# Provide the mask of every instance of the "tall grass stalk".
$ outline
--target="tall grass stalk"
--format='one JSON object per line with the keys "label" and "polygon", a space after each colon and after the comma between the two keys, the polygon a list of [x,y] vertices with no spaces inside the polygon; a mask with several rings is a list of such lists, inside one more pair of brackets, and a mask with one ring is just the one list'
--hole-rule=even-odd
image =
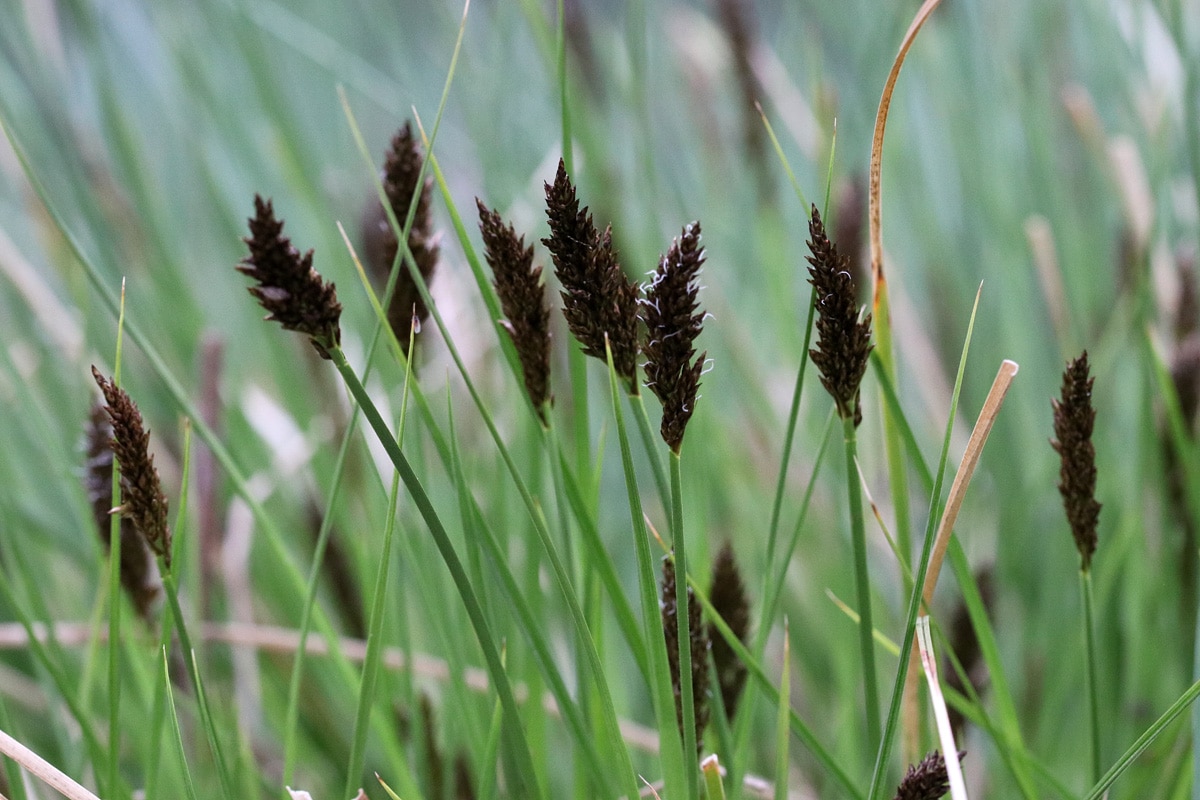
{"label": "tall grass stalk", "polygon": [[688,593],[686,546],[683,524],[683,508],[680,454],[672,450],[669,455],[669,466],[671,485],[671,517],[673,521],[673,556],[677,578],[675,585],[676,595],[676,616],[678,623],[678,655],[680,678],[680,692],[682,739],[687,792],[689,798],[699,798],[699,776],[696,761],[697,743],[696,716],[693,689],[693,676],[690,627],[688,609],[689,602]]}
{"label": "tall grass stalk", "polygon": [[843,418],[843,429],[847,487],[849,505],[857,601],[860,620],[858,627],[860,656],[863,673],[867,740],[871,747],[877,747],[880,740],[880,720],[878,691],[876,681],[873,634],[874,630],[871,606],[871,587],[867,559],[865,524],[857,464],[857,438],[854,417]]}
{"label": "tall grass stalk", "polygon": [[649,667],[645,674],[648,682],[660,739],[660,757],[666,794],[671,796],[684,791],[687,784],[685,773],[695,748],[688,752],[676,724],[670,673],[649,538],[624,417],[620,402],[620,384],[609,349],[607,356],[611,402],[615,419],[628,500],[642,614],[642,627],[647,648]]}
{"label": "tall grass stalk", "polygon": [[[383,544],[378,557],[378,565],[368,621],[367,652],[362,669],[362,676],[354,725],[354,731],[347,769],[344,796],[353,796],[361,778],[368,729],[376,698],[376,686],[383,646],[383,627],[390,569],[392,544],[395,531],[400,478],[398,470],[393,476],[384,526]],[[412,364],[410,359],[406,364],[399,419],[394,441],[403,442],[408,405],[409,388],[412,378]],[[412,352],[412,340],[416,332],[410,330],[409,352]]]}
{"label": "tall grass stalk", "polygon": [[[121,589],[121,513],[110,513],[108,537],[109,541],[108,588],[109,611],[108,674],[109,711],[109,742],[106,777],[101,789],[102,793],[118,794],[120,757],[122,749],[119,745],[121,739],[120,706],[122,682],[122,671],[120,654],[121,644],[121,613],[123,597]],[[118,318],[113,377],[113,383],[119,387],[123,348],[123,325],[125,314],[125,288],[123,280]],[[121,505],[120,468],[117,458],[112,458],[111,508],[116,509]]]}
{"label": "tall grass stalk", "polygon": [[1091,570],[1086,568],[1080,570],[1080,585],[1084,616],[1086,688],[1088,699],[1089,715],[1091,775],[1093,783],[1099,783],[1101,778],[1101,726],[1099,710],[1097,656],[1094,616],[1094,607]]}
{"label": "tall grass stalk", "polygon": [[904,637],[900,646],[900,657],[893,686],[888,714],[876,757],[867,800],[875,800],[883,786],[884,776],[894,744],[903,692],[916,631],[916,621],[921,609],[922,591],[933,548],[937,523],[941,513],[941,492],[956,414],[982,287],[976,294],[960,358],[940,455],[931,493],[922,554],[915,574],[907,611]]}

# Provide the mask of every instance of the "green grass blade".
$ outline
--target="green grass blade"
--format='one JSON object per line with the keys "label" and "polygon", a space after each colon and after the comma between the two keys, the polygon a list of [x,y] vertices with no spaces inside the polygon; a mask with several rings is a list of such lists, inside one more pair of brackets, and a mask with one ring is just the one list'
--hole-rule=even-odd
{"label": "green grass blade", "polygon": [[915,634],[916,621],[921,605],[921,593],[931,554],[938,519],[941,512],[941,494],[954,423],[980,296],[977,292],[961,354],[949,411],[940,458],[930,498],[928,518],[922,554],[912,588],[906,617],[905,632],[901,645],[900,656],[882,740],[876,757],[867,800],[873,800],[879,795],[897,731],[901,701]]}
{"label": "green grass blade", "polygon": [[775,736],[776,742],[775,781],[774,800],[787,800],[789,780],[789,720],[791,683],[790,672],[790,636],[788,623],[785,616],[784,628],[783,656]]}

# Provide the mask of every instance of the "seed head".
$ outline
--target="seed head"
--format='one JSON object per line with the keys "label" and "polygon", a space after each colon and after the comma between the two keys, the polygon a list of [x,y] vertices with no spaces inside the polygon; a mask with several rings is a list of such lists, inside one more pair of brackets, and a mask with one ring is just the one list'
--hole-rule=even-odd
{"label": "seed head", "polygon": [[112,438],[109,444],[120,466],[121,504],[118,508],[122,516],[130,520],[135,531],[140,534],[152,551],[163,558],[165,567],[169,570],[171,561],[171,533],[167,523],[168,501],[162,490],[158,474],[148,449],[150,432],[145,429],[140,411],[125,391],[107,379],[93,366],[92,374],[105,399],[107,413],[112,425]]}
{"label": "seed head", "polygon": [[834,399],[840,416],[844,419],[852,418],[857,427],[862,417],[859,390],[871,349],[871,315],[867,314],[860,323],[855,294],[855,287],[847,258],[839,254],[836,245],[828,239],[818,211],[813,205],[809,227],[811,240],[807,243],[812,255],[806,257],[810,264],[810,281],[816,292],[818,346],[809,353],[821,376],[821,381]]}
{"label": "seed head", "polygon": [[339,320],[341,309],[333,283],[326,283],[312,267],[312,249],[302,256],[282,232],[284,222],[275,218],[271,201],[255,195],[256,216],[248,220],[251,236],[243,239],[251,253],[237,266],[238,270],[257,281],[259,285],[248,287],[249,291],[269,313],[265,319],[280,322],[285,329],[307,334],[319,354],[326,359],[330,358],[330,349],[340,346]]}
{"label": "seed head", "polygon": [[[710,597],[712,605],[739,640],[746,643],[750,625],[750,601],[731,544],[727,541],[714,559]],[[709,622],[707,630],[710,641],[717,679],[726,715],[732,721],[747,679],[747,669],[713,623]]]}
{"label": "seed head", "polygon": [[[695,601],[693,589],[687,588],[693,704],[698,755],[703,746],[703,734],[709,720],[708,687],[709,676],[708,659],[710,644],[706,629],[702,624],[700,604]],[[670,557],[663,557],[663,580],[660,604],[669,666],[672,682],[678,725],[682,736],[683,730],[679,626],[676,597],[676,579],[674,563]]]}
{"label": "seed head", "polygon": [[909,767],[897,790],[894,800],[939,800],[950,790],[949,781],[944,757],[936,749],[917,764]]}
{"label": "seed head", "polygon": [[1094,447],[1091,440],[1095,416],[1091,403],[1093,380],[1089,375],[1088,355],[1085,350],[1080,357],[1069,362],[1063,374],[1061,399],[1052,400],[1055,438],[1050,441],[1061,460],[1059,489],[1068,521],[1081,558],[1081,569],[1087,571],[1096,548],[1098,516],[1101,506],[1095,499],[1096,472]]}
{"label": "seed head", "polygon": [[[407,121],[392,139],[384,161],[382,183],[395,218],[403,226],[416,193],[416,207],[407,242],[418,271],[427,285],[433,279],[440,251],[439,238],[433,233],[431,208],[432,178],[426,178],[417,193],[418,180],[425,159]],[[428,317],[429,311],[407,266],[401,263],[387,314],[389,324],[407,355],[414,317],[418,325]],[[375,202],[366,223],[366,246],[364,250],[366,263],[381,284],[386,284],[399,250],[399,242],[383,207]]]}
{"label": "seed head", "polygon": [[511,225],[505,225],[497,212],[489,209],[477,199],[481,231],[485,246],[485,257],[493,272],[494,284],[506,319],[502,323],[512,339],[522,366],[525,386],[532,404],[545,425],[548,405],[552,402],[549,391],[550,351],[550,317],[541,282],[542,266],[532,266],[533,246],[527,247]]}
{"label": "seed head", "polygon": [[[112,473],[114,456],[111,446],[113,430],[104,406],[96,403],[91,410],[86,431],[86,457],[85,488],[93,509],[93,515],[101,540],[107,550],[110,546],[110,512],[112,508]],[[161,593],[161,582],[153,556],[145,540],[134,528],[129,518],[122,517],[120,521],[120,581],[142,619],[151,623],[153,608]]]}
{"label": "seed head", "polygon": [[663,438],[674,452],[679,452],[686,427],[694,409],[706,352],[695,358],[693,343],[701,332],[704,313],[699,311],[697,279],[706,254],[700,245],[701,231],[698,221],[685,226],[680,237],[674,240],[668,254],[662,257],[650,283],[646,288],[646,298],[640,301],[640,315],[649,332],[644,346],[646,385],[662,402],[663,416],[660,431]]}
{"label": "seed head", "polygon": [[566,173],[564,161],[560,161],[554,185],[546,184],[547,214],[551,235],[541,241],[551,252],[557,278],[562,286],[563,311],[570,330],[583,346],[584,354],[606,361],[605,336],[612,351],[615,372],[626,382],[631,394],[637,394],[636,365],[638,348],[637,313],[638,286],[627,278],[621,268],[612,245],[611,225],[601,234],[596,229],[586,207],[580,211],[575,189]]}

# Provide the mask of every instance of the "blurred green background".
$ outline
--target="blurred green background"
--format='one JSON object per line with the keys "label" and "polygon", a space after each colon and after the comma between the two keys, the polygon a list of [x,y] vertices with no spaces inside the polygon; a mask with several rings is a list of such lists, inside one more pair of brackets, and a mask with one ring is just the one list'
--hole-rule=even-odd
{"label": "blurred green background", "polygon": [[[985,453],[957,530],[974,568],[992,570],[992,618],[1028,750],[1067,787],[1084,788],[1086,742],[1076,558],[1057,496],[1050,409],[1064,362],[1087,348],[1094,364],[1101,533],[1095,566],[1106,767],[1191,682],[1194,611],[1185,598],[1196,556],[1172,493],[1157,363],[1183,371],[1197,312],[1183,301],[1196,279],[1200,9],[1188,2],[946,0],[917,39],[896,87],[883,159],[883,231],[902,404],[928,462],[935,466],[976,288],[983,286],[949,461],[952,470],[1001,359],[1021,368]],[[234,269],[255,192],[271,197],[293,240],[340,289],[346,352],[360,361],[374,321],[336,223],[358,247],[361,216],[374,197],[372,175],[356,149],[337,91],[341,86],[377,163],[392,133],[415,113],[431,128],[464,9],[444,2],[167,2],[0,0],[0,114],[67,227],[111,287],[125,281],[127,310],[192,396],[215,382],[222,434],[307,565],[309,506],[320,507],[347,407],[332,375],[300,339],[268,329]],[[770,505],[805,330],[807,216],[751,104],[758,100],[806,197],[852,238],[837,243],[865,264],[865,183],[874,117],[887,74],[916,2],[567,2],[567,85],[577,186],[601,226],[611,221],[624,268],[641,279],[688,220],[702,220],[708,254],[701,302],[712,315],[699,344],[712,361],[684,452],[688,525],[701,555],[730,538],[749,576],[761,575]],[[86,366],[112,363],[117,321],[100,301],[6,143],[0,159],[0,564],[39,619],[88,620],[102,583],[89,508],[80,486],[80,432],[93,391]],[[547,235],[542,194],[563,147],[554,6],[535,0],[474,0],[434,151],[477,247],[473,197],[498,208],[531,242]],[[857,770],[855,629],[824,592],[852,598],[840,460],[829,459],[800,539],[783,604],[791,624],[795,708]],[[516,442],[531,430],[440,196],[434,218],[446,237],[432,293],[502,428]],[[467,471],[496,520],[522,513],[511,490],[493,486],[498,460],[433,327],[427,327],[418,360],[422,384],[441,419],[447,382]],[[603,375],[592,372],[592,444],[608,453],[595,489],[603,532],[620,571],[634,585],[627,517]],[[122,373],[160,442],[159,464],[174,501],[179,484],[179,409],[137,348],[126,344]],[[398,556],[394,636],[438,653],[445,635],[422,623],[443,575],[430,566],[423,600],[406,599],[429,547],[413,523],[411,551]],[[1117,796],[1183,796],[1190,786],[1189,729],[1178,726],[1117,787]],[[307,719],[305,783],[334,792],[351,702],[327,686],[329,708]],[[781,529],[793,526],[831,404],[809,373]],[[875,376],[868,375],[859,441],[862,475],[890,530],[896,529]],[[40,747],[68,754],[69,733],[40,723],[14,688],[15,675],[47,683],[20,649],[0,653],[9,716]],[[385,511],[367,450],[353,464],[337,519],[342,531],[372,530]],[[900,639],[902,577],[878,527],[869,523],[879,630]],[[282,676],[257,723],[241,729],[268,785],[288,663],[264,658],[263,670]],[[249,555],[256,620],[293,627],[298,624],[265,551]],[[986,796],[1016,796],[994,740],[969,728],[967,769]],[[560,319],[554,381],[562,424],[572,419]],[[827,781],[795,743],[794,786],[820,789]],[[347,537],[359,586],[371,573],[369,537]],[[454,492],[417,434],[414,447],[443,499]],[[913,530],[924,530],[930,497],[910,475]],[[374,391],[397,409],[399,371],[385,364]],[[623,687],[622,713],[647,721],[641,687]],[[219,476],[211,512],[227,527],[231,491]],[[959,593],[947,572],[934,617],[951,615]],[[201,367],[204,343],[223,348],[219,372]],[[470,720],[449,723],[447,738],[471,741]],[[236,618],[232,601],[217,601],[214,619]],[[776,664],[782,648],[774,635],[766,663]],[[645,483],[651,521],[664,524]],[[629,668],[614,648],[613,670]]]}

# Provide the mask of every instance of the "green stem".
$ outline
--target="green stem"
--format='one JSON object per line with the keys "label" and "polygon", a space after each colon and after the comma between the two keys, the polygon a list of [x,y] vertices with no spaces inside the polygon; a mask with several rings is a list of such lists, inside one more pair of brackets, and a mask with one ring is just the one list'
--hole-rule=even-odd
{"label": "green stem", "polygon": [[851,522],[851,531],[858,610],[860,615],[859,631],[860,653],[864,676],[867,740],[872,751],[878,747],[881,727],[874,655],[873,626],[871,607],[871,590],[867,558],[863,509],[857,467],[856,427],[853,417],[847,417],[843,419],[846,460],[846,476]]}
{"label": "green stem", "polygon": [[[343,794],[348,797],[353,796],[361,778],[364,765],[366,742],[375,696],[383,643],[383,625],[399,492],[399,472],[393,474],[385,525],[383,547],[380,553],[368,626],[367,651],[363,666],[354,731]],[[395,440],[397,444],[403,440],[408,405],[409,391],[413,377],[411,360],[406,360],[404,385],[399,419]],[[345,455],[352,428],[347,433],[347,439],[340,455]],[[410,331],[409,348],[411,353],[414,334]],[[379,341],[379,327],[373,343]],[[328,529],[328,516],[323,522]],[[319,567],[320,562],[316,561],[313,567]],[[351,419],[357,420],[356,412]]]}
{"label": "green stem", "polygon": [[[671,496],[669,492],[668,483],[659,454],[660,445],[651,428],[643,395],[639,393],[635,394],[631,393],[627,395],[630,406],[634,411],[634,416],[647,458],[652,468],[652,474],[659,496],[664,508],[668,508]],[[674,536],[674,517],[667,522],[670,526],[669,535]]]}
{"label": "green stem", "polygon": [[1086,646],[1085,660],[1086,664],[1086,679],[1088,696],[1091,734],[1091,779],[1094,784],[1099,782],[1102,775],[1101,764],[1100,730],[1097,675],[1097,666],[1092,582],[1090,569],[1084,567],[1080,572],[1080,581],[1084,611],[1084,630]]}
{"label": "green stem", "polygon": [[673,796],[676,787],[682,787],[686,781],[682,774],[686,763],[675,723],[675,713],[657,582],[653,566],[649,540],[627,431],[619,400],[619,382],[608,353],[610,394],[620,448],[628,498],[641,604],[647,666],[643,671],[648,682],[660,735],[660,757],[666,795]]}
{"label": "green stem", "polygon": [[[121,559],[121,513],[115,513],[110,515],[108,588],[109,602],[108,680],[109,696],[109,744],[105,794],[112,795],[118,794],[119,762],[121,731],[120,721],[121,677],[120,642],[121,636],[121,585],[120,581]],[[120,505],[119,464],[114,457],[112,473],[113,507]]]}
{"label": "green stem", "polygon": [[680,699],[682,723],[683,748],[688,797],[695,798],[699,796],[699,778],[695,762],[697,751],[697,736],[693,690],[693,679],[691,657],[691,636],[688,603],[688,590],[686,553],[683,520],[680,456],[678,452],[672,451],[670,455],[671,511],[674,549],[678,657],[680,677]]}
{"label": "green stem", "polygon": [[778,528],[786,485],[789,462],[795,434],[807,365],[809,361],[807,354],[810,346],[816,305],[816,291],[814,287],[810,293],[804,342],[802,350],[802,356],[795,383],[785,436],[768,533],[767,557],[768,575],[774,574],[771,567],[774,563]]}
{"label": "green stem", "polygon": [[165,597],[175,620],[175,627],[179,635],[180,645],[196,697],[196,701],[202,727],[204,731],[215,762],[224,800],[231,800],[239,794],[234,791],[234,787],[224,754],[221,748],[196,661],[196,655],[179,602],[176,584],[173,573],[167,569],[160,557],[159,563]]}

